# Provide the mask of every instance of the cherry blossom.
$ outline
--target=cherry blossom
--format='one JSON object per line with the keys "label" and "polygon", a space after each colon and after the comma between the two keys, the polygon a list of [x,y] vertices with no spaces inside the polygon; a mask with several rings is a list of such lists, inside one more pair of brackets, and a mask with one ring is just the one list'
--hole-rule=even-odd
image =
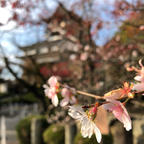
{"label": "cherry blossom", "polygon": [[122,95],[122,89],[120,88],[118,89],[116,89],[109,92],[105,94],[104,93],[104,98],[107,99],[119,99]]}
{"label": "cherry blossom", "polygon": [[144,90],[144,66],[142,64],[142,60],[140,60],[139,63],[141,67],[141,69],[139,71],[137,70],[138,73],[136,77],[135,75],[134,79],[137,81],[140,81],[138,83],[134,84],[133,90],[135,90],[137,92],[143,92]]}
{"label": "cherry blossom", "polygon": [[46,84],[42,86],[45,88],[44,92],[46,96],[52,100],[52,103],[55,107],[58,106],[58,100],[59,102],[57,94],[59,91],[59,84],[57,78],[58,77],[53,76],[51,77],[50,78],[47,82],[47,86]]}
{"label": "cherry blossom", "polygon": [[133,83],[129,84],[128,82],[124,82],[122,89],[122,96],[119,98],[125,97],[123,96],[128,96],[129,98],[133,98],[134,97],[134,93],[132,92],[131,92],[133,88]]}
{"label": "cherry blossom", "polygon": [[144,67],[142,63],[142,61],[140,58],[139,62],[139,66],[140,64],[141,69],[138,69],[135,67],[134,66],[130,67],[127,68],[128,71],[136,71],[137,73],[137,75],[133,78],[137,81],[139,81],[137,83],[133,85],[133,90],[135,90],[137,92],[143,92],[144,90]]}
{"label": "cherry blossom", "polygon": [[127,71],[136,71],[137,73],[137,75],[133,78],[137,81],[143,83],[144,81],[144,67],[142,63],[142,61],[140,58],[139,62],[139,66],[140,64],[141,69],[139,69],[133,66],[131,67],[127,67]]}
{"label": "cherry blossom", "polygon": [[75,104],[77,101],[74,95],[71,90],[68,89],[68,88],[64,88],[61,90],[61,94],[63,98],[64,97],[61,101],[60,105],[63,107],[69,104],[70,103],[71,104]]}
{"label": "cherry blossom", "polygon": [[144,67],[142,63],[142,60],[140,58],[139,63],[140,67],[141,65],[141,69],[138,69],[134,67],[131,67],[137,72],[137,76],[134,77],[135,80],[140,82],[144,83]]}
{"label": "cherry blossom", "polygon": [[132,127],[131,120],[128,113],[126,109],[122,103],[118,101],[110,99],[106,100],[109,102],[105,104],[103,104],[103,106],[106,110],[111,111],[116,118],[121,122],[123,123],[125,128],[126,128],[127,131],[131,130]]}
{"label": "cherry blossom", "polygon": [[134,84],[133,90],[135,90],[137,92],[144,92],[144,82],[142,83],[138,83]]}
{"label": "cherry blossom", "polygon": [[48,83],[50,87],[54,87],[58,88],[59,86],[59,84],[56,76],[53,76],[49,78],[47,82]]}
{"label": "cherry blossom", "polygon": [[86,61],[88,58],[88,53],[86,52],[82,53],[80,56],[80,60],[82,61]]}
{"label": "cherry blossom", "polygon": [[128,82],[124,82],[123,87],[118,89],[113,90],[105,94],[104,97],[106,99],[120,99],[124,97],[134,98],[132,97],[134,97],[134,93],[132,92],[131,92],[133,88],[133,84],[129,84]]}
{"label": "cherry blossom", "polygon": [[[121,122],[123,123],[125,129],[128,131],[132,129],[132,123],[129,115],[124,105],[130,98],[133,98],[135,93],[143,92],[144,90],[144,67],[142,64],[142,60],[139,60],[139,64],[141,68],[139,69],[135,67],[127,67],[128,72],[129,71],[136,71],[137,73],[135,77],[134,78],[136,81],[136,83],[132,83],[124,82],[122,87],[117,89],[115,89],[105,94],[104,95],[103,97],[78,90],[76,90],[64,84],[64,85],[59,83],[57,77],[53,76],[47,81],[47,85],[42,86],[46,89],[44,91],[46,96],[51,99],[52,102],[54,106],[57,106],[59,101],[57,96],[59,93],[62,98],[62,99],[59,105],[63,107],[69,104],[74,104],[78,103],[74,95],[77,93],[77,95],[79,94],[92,97],[96,99],[103,100],[98,103],[89,105],[80,106],[76,105],[72,106],[69,106],[69,110],[68,114],[73,118],[79,121],[81,125],[81,132],[82,136],[86,138],[86,137],[91,138],[91,137],[94,133],[99,144],[100,143],[102,137],[101,133],[103,133],[101,125],[103,126],[104,124],[105,123],[100,121],[104,118],[104,112],[108,111],[112,112],[115,117]],[[120,102],[121,99],[124,99],[127,98],[125,102],[123,103]],[[102,114],[102,110],[100,113],[100,108],[104,110]],[[101,113],[101,116],[98,114]],[[101,122],[100,124],[98,123]]]}
{"label": "cherry blossom", "polygon": [[[84,138],[87,138],[85,137],[91,138],[92,134],[94,133],[99,144],[101,141],[102,136],[100,131],[94,122],[93,117],[93,113],[90,112],[90,111],[84,112],[81,106],[76,105],[74,106],[70,106],[69,112],[68,114],[73,118],[79,121],[81,125],[81,133]],[[94,108],[92,111],[95,112],[96,109]]]}

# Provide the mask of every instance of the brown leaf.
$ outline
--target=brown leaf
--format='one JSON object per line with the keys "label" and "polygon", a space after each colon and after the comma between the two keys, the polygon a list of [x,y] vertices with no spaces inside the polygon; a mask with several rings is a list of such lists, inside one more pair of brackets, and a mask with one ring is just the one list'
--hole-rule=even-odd
{"label": "brown leaf", "polygon": [[100,130],[102,134],[109,134],[109,128],[107,115],[107,111],[101,106],[99,107],[98,108],[97,115],[95,121],[95,122],[97,126]]}

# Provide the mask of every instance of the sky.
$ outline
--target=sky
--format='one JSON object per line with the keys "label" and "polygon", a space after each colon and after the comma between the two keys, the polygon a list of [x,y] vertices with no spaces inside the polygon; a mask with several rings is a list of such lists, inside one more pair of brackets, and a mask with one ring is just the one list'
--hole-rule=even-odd
{"label": "sky", "polygon": [[[16,61],[15,55],[23,55],[23,52],[20,51],[17,46],[27,46],[35,43],[41,41],[45,40],[45,37],[46,25],[44,24],[37,26],[33,26],[29,24],[13,29],[16,25],[17,24],[13,21],[8,22],[8,20],[12,15],[12,10],[9,4],[7,7],[3,8],[0,7],[0,23],[4,24],[4,26],[0,26],[0,46],[4,48],[2,49],[6,52],[5,53],[12,61]],[[92,8],[89,12],[83,12],[83,9],[79,7],[79,8],[75,7],[75,13],[84,18],[88,18],[86,16],[99,17],[105,22],[105,26],[97,32],[97,34],[93,36],[93,39],[98,46],[102,46],[109,40],[110,40],[119,29],[118,29],[121,24],[122,23],[119,23],[115,24],[115,21],[110,13],[113,9],[113,5],[116,0],[93,0],[93,2],[97,5],[96,9],[94,3]],[[50,17],[55,11],[58,5],[56,0],[45,0],[45,6],[41,3],[35,3],[36,7],[31,14],[31,18],[36,21],[40,20],[37,14],[40,14],[40,9],[44,6],[46,7],[49,12],[47,16],[43,14],[44,17]],[[61,1],[65,5],[67,9],[71,10],[71,6],[74,2],[78,2],[81,0],[58,0]],[[94,21],[90,30],[93,31],[98,21]],[[17,9],[15,10],[20,13],[23,18],[24,15],[23,10]],[[125,19],[125,17],[121,17],[123,18],[117,19],[117,21],[121,21]],[[128,2],[133,3],[137,0],[127,0]],[[27,0],[21,0],[25,5],[25,1],[29,1]],[[3,65],[2,61],[1,63],[0,61],[0,65]]]}
{"label": "sky", "polygon": [[[0,27],[0,33],[2,33],[1,40],[0,38],[0,43],[2,42],[2,46],[6,44],[6,46],[11,53],[11,50],[9,50],[9,46],[16,43],[18,45],[23,46],[30,45],[37,42],[38,41],[44,40],[45,30],[45,25],[38,26],[32,26],[28,25],[24,27],[17,28],[17,29],[13,31],[13,27],[15,27],[16,23],[13,21],[7,24],[8,20],[11,16],[12,15],[11,11],[10,6],[5,7],[7,8],[0,8],[0,23],[5,24],[4,26]],[[92,9],[97,14],[92,16],[96,16],[99,15],[99,17],[103,18],[101,19],[110,23],[109,27],[105,27],[105,29],[101,29],[98,33],[97,37],[95,41],[97,45],[101,46],[106,43],[107,39],[103,39],[103,35],[105,37],[109,37],[111,38],[115,32],[115,31],[119,30],[114,25],[114,21],[110,21],[112,20],[111,16],[106,13],[113,9],[113,2],[116,0],[107,0],[99,0],[101,1],[95,0],[97,5],[98,5],[97,10],[94,6]],[[46,17],[50,17],[54,12],[58,5],[56,1],[57,0],[46,0],[46,6],[49,12],[52,12]],[[59,0],[64,3],[67,8],[70,9],[72,4],[77,1],[77,2],[80,0],[68,0],[70,1],[64,0]],[[77,8],[76,7],[75,11],[78,15],[84,17],[83,13],[83,9]],[[38,12],[37,8],[32,14],[32,18],[35,20],[39,19],[38,18],[36,15]],[[95,27],[95,23],[94,22],[92,26],[91,30],[92,29]],[[12,46],[13,48],[14,53],[15,53],[14,46]],[[5,41],[4,44],[2,41]],[[14,41],[13,43],[11,42]],[[9,44],[6,43],[11,43]]]}
{"label": "sky", "polygon": [[[44,40],[45,30],[45,25],[38,26],[32,26],[28,25],[24,27],[17,28],[17,29],[13,31],[12,29],[16,26],[16,23],[13,21],[7,24],[8,20],[11,16],[12,15],[10,6],[9,5],[5,8],[0,8],[0,23],[5,24],[4,26],[0,27],[0,33],[3,33],[5,30],[5,35],[4,33],[2,37],[1,35],[0,43],[4,40],[5,42],[7,38],[9,43],[9,40],[11,45],[12,45],[12,41],[18,45],[23,46],[30,45],[37,42],[38,41]],[[83,17],[87,17],[87,15],[92,15],[94,12],[93,17],[99,17],[104,21],[108,23],[109,23],[107,27],[106,26],[100,30],[96,36],[94,36],[95,42],[97,45],[101,46],[105,44],[114,34],[117,30],[118,32],[118,24],[115,25],[115,22],[110,13],[113,9],[113,5],[116,0],[93,0],[95,4],[93,6],[91,10],[91,12],[87,13],[83,12],[83,10],[84,9],[75,7],[75,11],[79,16]],[[53,14],[57,7],[58,6],[57,1],[57,0],[45,0],[45,5],[47,9],[49,12],[47,16],[44,17],[49,17]],[[36,20],[35,21],[39,20],[39,17],[36,15],[41,12],[40,11],[39,9],[43,7],[43,6],[40,2],[37,9],[34,9],[31,15],[32,15],[32,19]],[[74,2],[78,2],[81,0],[59,0],[59,1],[63,2],[66,7],[71,10],[71,7]],[[94,22],[92,26],[91,30],[93,30],[96,24],[96,22]],[[126,0],[128,1],[132,3],[133,2],[137,0]],[[17,10],[20,14],[21,12],[23,17],[23,11]],[[95,5],[96,3],[97,7],[95,9]],[[23,1],[29,1],[27,0],[20,0]]]}

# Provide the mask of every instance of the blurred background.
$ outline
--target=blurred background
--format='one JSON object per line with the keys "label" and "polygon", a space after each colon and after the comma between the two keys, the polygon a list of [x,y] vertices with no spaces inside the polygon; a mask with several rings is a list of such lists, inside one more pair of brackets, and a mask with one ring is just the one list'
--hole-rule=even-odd
{"label": "blurred background", "polygon": [[[144,51],[144,0],[0,0],[0,138],[1,144],[96,144],[95,135],[91,139],[83,138],[80,134],[79,126],[67,115],[67,110],[60,107],[55,108],[47,97],[44,96],[43,87],[49,77],[53,75],[60,76],[62,82],[67,84],[80,90],[103,96],[108,91],[121,87],[126,80],[132,82],[135,73],[126,72],[126,67],[131,65],[138,66],[138,60],[143,59]],[[101,144],[144,144],[144,95],[140,95],[129,102],[126,106],[132,119],[133,127],[132,131],[126,132],[122,124],[117,121],[112,115],[102,115],[101,122],[103,137]],[[94,103],[95,99],[79,96],[78,98],[82,104],[87,104]]]}

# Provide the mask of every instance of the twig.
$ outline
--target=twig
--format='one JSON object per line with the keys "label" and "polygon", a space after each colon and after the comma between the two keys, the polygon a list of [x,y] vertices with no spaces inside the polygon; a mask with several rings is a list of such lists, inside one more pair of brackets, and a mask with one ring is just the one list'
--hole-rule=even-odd
{"label": "twig", "polygon": [[89,93],[78,90],[76,91],[79,95],[80,94],[87,96],[92,97],[96,99],[105,99],[101,96],[100,96]]}
{"label": "twig", "polygon": [[[78,90],[75,90],[76,93],[79,94],[87,96],[92,97],[96,99],[106,100],[105,99],[105,98],[101,96],[96,95],[82,91]],[[67,85],[62,84],[60,83],[61,86],[69,89],[73,91],[74,91],[74,88],[72,88]]]}

